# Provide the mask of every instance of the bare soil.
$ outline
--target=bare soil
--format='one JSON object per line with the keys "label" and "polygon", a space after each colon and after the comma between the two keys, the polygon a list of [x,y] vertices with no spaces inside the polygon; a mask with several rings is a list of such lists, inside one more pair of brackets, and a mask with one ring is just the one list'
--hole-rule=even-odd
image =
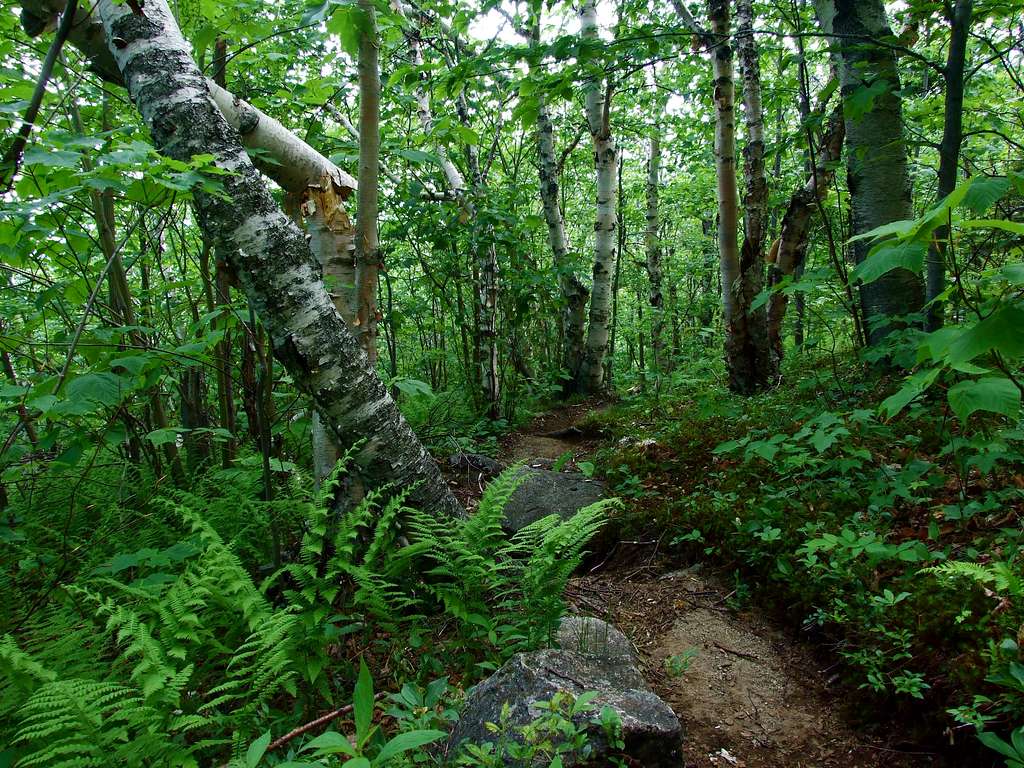
{"label": "bare soil", "polygon": [[[647,682],[674,710],[685,730],[684,768],[922,768],[942,765],[941,755],[898,748],[899,734],[893,731],[872,737],[850,723],[840,694],[833,689],[812,651],[753,609],[735,613],[728,605],[730,592],[699,567],[669,571],[658,554],[659,541],[616,541],[609,555],[568,584],[567,599],[577,611],[609,620],[628,636],[640,653]],[[501,459],[511,462],[538,458],[555,459],[570,451],[577,462],[598,444],[597,436],[575,427],[596,404],[592,402],[553,411],[503,441]],[[884,720],[884,713],[877,713],[873,720]]]}

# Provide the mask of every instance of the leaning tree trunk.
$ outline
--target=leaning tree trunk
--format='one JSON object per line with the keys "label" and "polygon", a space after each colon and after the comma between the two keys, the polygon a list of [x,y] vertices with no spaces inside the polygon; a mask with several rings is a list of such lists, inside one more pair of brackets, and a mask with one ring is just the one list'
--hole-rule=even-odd
{"label": "leaning tree trunk", "polygon": [[[578,389],[583,392],[595,392],[601,389],[604,377],[604,359],[609,339],[612,297],[612,275],[616,258],[615,247],[615,232],[617,225],[615,207],[615,177],[617,150],[610,128],[610,93],[601,78],[591,77],[585,85],[586,116],[593,144],[597,191],[593,280],[586,345],[578,379]],[[585,40],[598,40],[596,0],[584,0],[580,13],[581,28],[580,35]]]}
{"label": "leaning tree trunk", "polygon": [[141,13],[111,0],[99,0],[97,7],[113,57],[159,151],[175,159],[187,162],[195,154],[213,154],[218,167],[231,172],[221,178],[223,196],[194,191],[195,207],[202,226],[223,243],[249,299],[262,318],[278,358],[288,370],[298,388],[312,397],[325,422],[343,445],[361,444],[355,459],[360,479],[370,488],[398,487],[409,491],[409,503],[432,513],[459,515],[462,511],[429,455],[408,426],[331,301],[302,233],[274,202],[240,142],[212,99],[209,87],[194,62],[165,0],[149,0]]}
{"label": "leaning tree trunk", "polygon": [[[814,212],[827,195],[834,176],[834,168],[841,156],[845,129],[841,103],[830,117],[814,158],[814,169],[806,183],[792,195],[782,221],[776,259],[769,271],[769,285],[776,286],[787,276],[795,276],[802,272],[806,257],[810,224]],[[788,304],[788,295],[780,290],[772,295],[768,307],[768,336],[770,348],[777,367],[783,358],[782,331]]]}
{"label": "leaning tree trunk", "polygon": [[[914,218],[903,125],[900,79],[895,54],[891,48],[870,44],[875,40],[892,38],[882,0],[816,0],[816,10],[823,32],[830,35],[843,95],[848,98],[861,88],[881,85],[885,88],[874,97],[873,104],[866,112],[848,111],[846,121],[847,165],[854,235],[860,235],[890,222]],[[860,301],[870,344],[878,344],[894,329],[891,317],[920,312],[924,302],[924,287],[920,274],[901,268],[887,273],[877,280],[860,288]],[[860,264],[867,256],[872,245],[867,238],[853,242],[854,260]]]}
{"label": "leaning tree trunk", "polygon": [[[579,374],[583,357],[586,310],[589,292],[577,275],[570,258],[563,217],[559,203],[559,169],[554,150],[553,127],[543,93],[538,92],[536,132],[540,194],[562,305],[560,318],[562,346],[561,365],[567,376],[563,389],[563,394],[570,394]],[[530,31],[530,46],[540,45],[540,21],[538,17]]]}
{"label": "leaning tree trunk", "polygon": [[[950,16],[951,37],[945,72],[945,101],[943,134],[939,149],[938,189],[937,194],[940,201],[955,190],[963,132],[964,73],[967,47],[973,12],[973,0],[957,0]],[[929,303],[927,319],[927,330],[934,331],[942,327],[944,319],[944,307],[938,299],[945,289],[945,270],[946,244],[949,234],[948,226],[942,225],[933,235],[927,261],[926,278],[926,299]]]}
{"label": "leaning tree trunk", "polygon": [[649,300],[651,307],[651,319],[652,363],[655,370],[665,370],[666,366],[663,335],[664,315],[662,248],[659,232],[659,193],[661,154],[660,124],[656,123],[649,141],[646,192],[646,225],[644,234],[646,257],[646,269],[649,280]]}

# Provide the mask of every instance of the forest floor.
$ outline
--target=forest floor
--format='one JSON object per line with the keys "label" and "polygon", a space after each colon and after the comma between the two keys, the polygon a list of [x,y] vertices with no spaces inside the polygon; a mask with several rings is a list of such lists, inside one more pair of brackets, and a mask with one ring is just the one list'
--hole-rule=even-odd
{"label": "forest floor", "polygon": [[[677,713],[685,730],[685,768],[839,768],[921,768],[942,765],[940,756],[908,747],[883,711],[861,719],[879,724],[872,735],[854,725],[844,693],[830,686],[830,671],[813,649],[795,639],[793,629],[781,626],[749,605],[736,610],[729,604],[730,592],[710,569],[699,564],[681,571],[665,554],[661,541],[655,536],[630,540],[606,539],[584,573],[570,581],[566,599],[578,612],[608,619],[629,637],[640,653],[647,682]],[[602,444],[600,436],[587,430],[584,419],[603,404],[593,401],[549,411],[503,440],[499,458],[506,462],[558,458],[571,451],[574,461],[583,461]]]}

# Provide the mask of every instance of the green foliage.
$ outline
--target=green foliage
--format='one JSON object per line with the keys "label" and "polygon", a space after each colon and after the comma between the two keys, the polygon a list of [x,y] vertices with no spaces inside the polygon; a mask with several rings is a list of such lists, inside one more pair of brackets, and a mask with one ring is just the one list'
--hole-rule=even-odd
{"label": "green foliage", "polygon": [[[221,485],[222,496],[213,495],[201,481],[196,492],[179,491],[153,501],[146,526],[157,524],[158,539],[180,537],[176,543],[109,555],[57,592],[54,605],[0,640],[0,710],[19,765],[68,767],[106,762],[137,766],[196,765],[230,757],[233,765],[256,766],[282,720],[345,695],[334,655],[344,637],[373,646],[377,632],[390,627],[394,643],[406,648],[413,637],[437,628],[438,656],[471,667],[491,668],[517,650],[543,645],[563,614],[562,592],[589,539],[601,527],[609,503],[598,504],[565,522],[548,517],[510,541],[501,528],[504,505],[522,478],[514,469],[490,484],[475,517],[444,522],[403,506],[401,493],[381,505],[373,492],[355,504],[339,505],[347,490],[346,456],[314,497],[280,498],[272,507],[295,517],[304,532],[292,559],[259,583],[238,553],[255,551],[250,541],[260,531],[230,506],[237,500],[235,489]],[[354,747],[325,735],[305,748],[315,762],[334,754],[347,755],[354,765],[392,765],[440,737],[438,728],[455,715],[426,719],[415,707],[435,708],[449,691],[444,682],[421,691],[408,682],[392,700],[402,727],[396,734],[383,734],[372,716],[377,705],[368,668],[362,661],[353,675]]]}
{"label": "green foliage", "polygon": [[510,721],[511,710],[507,704],[503,707],[499,723],[486,723],[487,728],[494,736],[496,740],[482,744],[465,744],[456,758],[455,765],[477,768],[500,768],[507,765],[542,765],[551,768],[561,768],[564,758],[584,765],[594,753],[595,737],[603,739],[606,749],[605,757],[608,766],[625,766],[625,761],[615,753],[624,748],[620,719],[615,711],[609,707],[603,707],[596,714],[594,702],[597,692],[585,692],[576,697],[566,692],[559,692],[551,700],[538,702],[534,706],[543,712],[527,725],[513,726]]}

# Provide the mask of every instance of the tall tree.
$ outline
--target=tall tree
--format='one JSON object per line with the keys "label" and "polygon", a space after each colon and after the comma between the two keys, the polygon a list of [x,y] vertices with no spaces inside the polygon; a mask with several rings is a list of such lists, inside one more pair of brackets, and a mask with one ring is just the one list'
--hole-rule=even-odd
{"label": "tall tree", "polygon": [[375,9],[372,0],[359,0],[358,7],[360,11],[358,65],[359,97],[359,158],[355,244],[356,260],[355,290],[357,335],[371,365],[375,367],[377,359],[377,298],[380,252],[378,237],[378,208],[380,157],[380,90],[379,42]]}
{"label": "tall tree", "polygon": [[[562,344],[560,364],[568,376],[563,390],[567,393],[575,383],[583,358],[586,311],[589,292],[577,275],[570,256],[563,215],[559,201],[561,169],[555,153],[554,130],[545,96],[538,88],[537,97],[536,135],[540,196],[562,305],[559,319]],[[541,17],[538,9],[527,34],[531,48],[535,50],[539,47]],[[531,70],[536,68],[531,58]]]}
{"label": "tall tree", "polygon": [[764,118],[762,105],[760,57],[754,33],[753,0],[737,0],[737,45],[742,81],[746,139],[743,150],[745,189],[743,199],[743,222],[744,238],[739,257],[739,284],[736,288],[737,313],[743,315],[734,319],[744,327],[742,333],[733,335],[731,347],[727,345],[727,361],[730,371],[730,381],[734,391],[749,394],[766,388],[774,374],[767,336],[766,312],[763,306],[755,309],[754,303],[764,286],[766,232],[768,205],[768,185],[765,172]]}
{"label": "tall tree", "polygon": [[[649,302],[651,306],[651,334],[653,367],[657,370],[665,370],[666,364],[664,342],[664,321],[663,268],[662,261],[663,251],[659,228],[659,195],[661,160],[661,123],[656,117],[648,143],[647,179],[646,184],[646,225],[644,234],[646,257],[645,264],[649,282]],[[652,75],[652,84],[656,90],[657,84]]]}
{"label": "tall tree", "polygon": [[165,0],[150,0],[143,11],[108,0],[100,0],[96,10],[103,24],[110,51],[159,151],[186,163],[196,154],[214,154],[216,165],[233,173],[222,177],[223,196],[194,191],[196,209],[201,225],[225,245],[243,288],[266,327],[276,355],[300,389],[312,397],[327,425],[343,445],[362,443],[355,460],[360,478],[372,489],[392,485],[409,490],[408,502],[436,514],[461,515],[461,509],[429,455],[410,429],[325,291],[305,238],[270,196],[235,132],[218,109]]}
{"label": "tall tree", "polygon": [[[860,235],[893,221],[913,218],[913,213],[897,59],[891,46],[874,42],[893,37],[882,0],[814,0],[821,29],[829,36],[842,91],[848,103],[845,113],[848,183],[850,192],[854,235]],[[924,303],[924,285],[920,275],[908,269],[898,267],[871,283],[860,286],[860,301],[870,344],[880,343],[894,328],[891,318],[921,311]],[[867,256],[871,246],[867,238],[853,242],[854,260],[860,264]]]}
{"label": "tall tree", "polygon": [[[944,126],[939,151],[938,183],[937,196],[940,201],[953,192],[956,186],[963,133],[964,74],[968,42],[973,14],[973,0],[957,0],[951,5],[946,2],[947,14],[951,32],[946,64],[944,69],[945,87]],[[927,319],[927,330],[934,331],[943,326],[944,316],[943,306],[939,298],[945,289],[945,262],[949,232],[948,226],[944,225],[934,233],[929,250],[926,274],[926,299],[929,303]]]}
{"label": "tall tree", "polygon": [[[604,376],[604,359],[609,339],[612,299],[612,275],[616,258],[615,232],[617,225],[615,206],[615,178],[617,150],[611,131],[611,83],[601,76],[588,73],[584,89],[587,121],[593,144],[597,191],[596,200],[595,236],[592,291],[586,344],[578,378],[578,390],[585,392],[596,392],[602,387]],[[583,41],[596,45],[600,42],[597,14],[596,0],[583,0],[580,11],[580,34]]]}

